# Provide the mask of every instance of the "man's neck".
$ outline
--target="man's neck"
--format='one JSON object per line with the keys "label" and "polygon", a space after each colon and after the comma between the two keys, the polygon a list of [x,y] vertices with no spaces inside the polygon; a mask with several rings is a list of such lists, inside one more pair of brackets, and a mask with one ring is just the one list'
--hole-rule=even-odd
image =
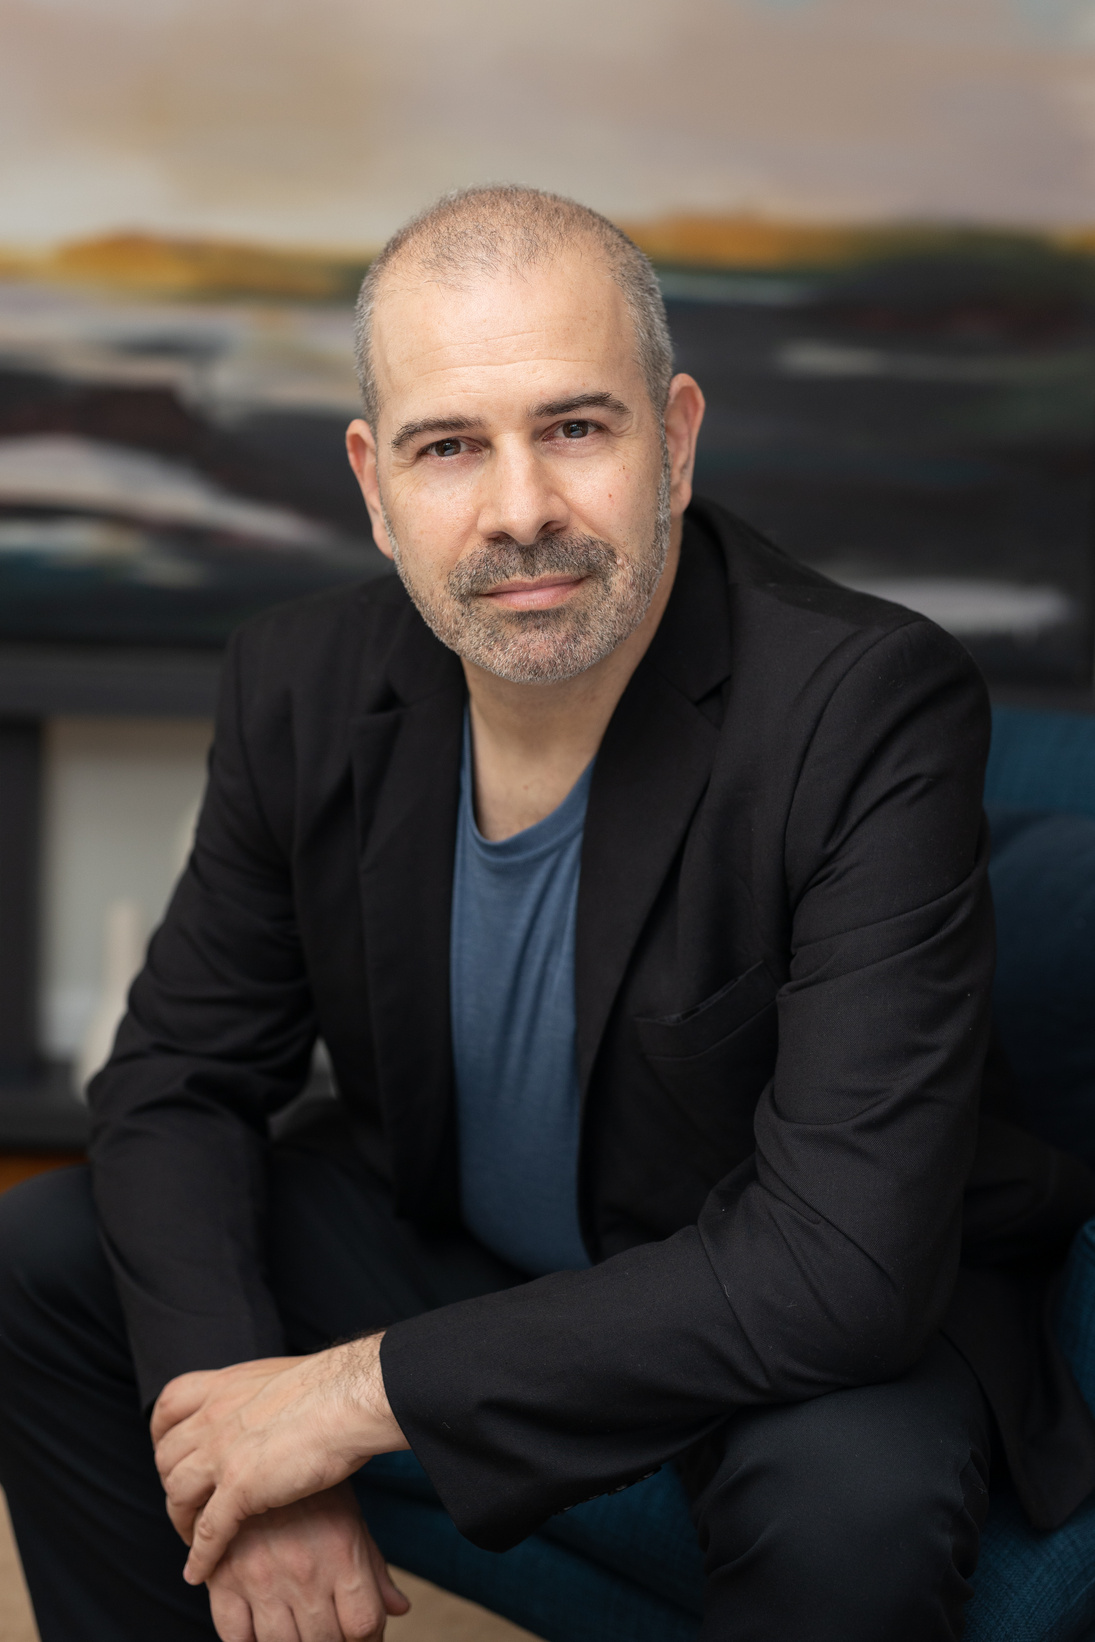
{"label": "man's neck", "polygon": [[506,838],[541,821],[562,802],[597,751],[616,706],[656,632],[672,589],[679,560],[681,528],[676,522],[666,565],[646,615],[633,633],[600,662],[572,679],[548,685],[520,685],[500,678],[465,660],[463,664],[469,689],[474,767],[476,821],[482,834],[491,841]]}

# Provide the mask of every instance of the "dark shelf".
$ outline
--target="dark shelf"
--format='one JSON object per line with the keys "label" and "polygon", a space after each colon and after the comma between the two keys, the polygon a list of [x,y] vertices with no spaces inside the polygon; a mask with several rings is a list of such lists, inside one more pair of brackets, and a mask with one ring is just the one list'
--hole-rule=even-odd
{"label": "dark shelf", "polygon": [[57,715],[180,716],[211,716],[214,710],[221,663],[221,651],[0,643],[0,717],[39,719]]}

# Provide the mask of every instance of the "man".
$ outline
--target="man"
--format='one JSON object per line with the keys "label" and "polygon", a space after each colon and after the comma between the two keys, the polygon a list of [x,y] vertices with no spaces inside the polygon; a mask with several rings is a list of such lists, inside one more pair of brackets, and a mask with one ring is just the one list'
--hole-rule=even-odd
{"label": "man", "polygon": [[[449,197],[398,234],[369,273],[359,310],[364,412],[347,439],[376,536],[400,577],[271,612],[241,632],[228,655],[209,784],[193,856],[135,987],[111,1062],[92,1086],[94,1209],[83,1170],[46,1178],[4,1199],[0,1328],[3,1475],[45,1641],[210,1637],[230,1642],[319,1642],[377,1634],[404,1607],[361,1520],[349,1480],[372,1455],[411,1445],[460,1529],[483,1546],[504,1550],[561,1509],[680,1461],[709,1570],[704,1642],[928,1642],[960,1635],[994,1446],[1036,1524],[1060,1522],[1095,1484],[1095,1428],[1042,1322],[1047,1278],[1095,1199],[1086,1170],[979,1112],[993,944],[979,800],[989,723],[982,685],[961,647],[918,616],[832,586],[690,491],[701,390],[673,369],[663,310],[650,266],[605,219],[557,197],[503,187]],[[270,1143],[267,1121],[301,1090],[317,1034],[327,1043],[341,1096],[337,1112]]]}

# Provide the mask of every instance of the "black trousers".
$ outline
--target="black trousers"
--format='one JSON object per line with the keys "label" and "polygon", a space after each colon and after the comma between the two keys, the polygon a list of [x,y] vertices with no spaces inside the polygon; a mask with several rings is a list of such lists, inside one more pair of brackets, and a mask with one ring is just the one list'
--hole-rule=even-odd
{"label": "black trousers", "polygon": [[[702,1642],[937,1642],[959,1637],[986,1504],[991,1422],[977,1383],[956,1353],[941,1339],[916,1371],[899,1381],[735,1416],[684,1463],[708,1575]],[[121,1310],[99,1242],[86,1169],[76,1168],[37,1178],[0,1197],[0,1467],[43,1642],[212,1642],[207,1596],[180,1579],[185,1553],[166,1517],[145,1418],[139,1408]],[[451,1301],[506,1286],[520,1277],[467,1236],[426,1236],[392,1217],[384,1192],[367,1175],[316,1150],[287,1144],[272,1153],[270,1272],[292,1350],[306,1351]]]}

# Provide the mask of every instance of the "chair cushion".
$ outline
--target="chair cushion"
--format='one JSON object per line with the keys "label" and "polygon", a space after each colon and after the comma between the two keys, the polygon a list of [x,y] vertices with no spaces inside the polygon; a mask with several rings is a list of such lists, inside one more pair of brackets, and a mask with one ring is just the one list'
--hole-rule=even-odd
{"label": "chair cushion", "polygon": [[[620,1493],[598,1497],[550,1519],[536,1536],[590,1560],[667,1602],[698,1616],[701,1610],[703,1565],[684,1489],[673,1466],[667,1466],[653,1476]],[[377,1486],[419,1502],[440,1504],[431,1484],[412,1454],[404,1453],[379,1456],[369,1463],[362,1477]],[[515,1555],[511,1551],[500,1557],[483,1552],[493,1567]]]}
{"label": "chair cushion", "polygon": [[[651,1485],[676,1476],[667,1471],[603,1503],[614,1507],[603,1543],[594,1537],[580,1549],[562,1542],[553,1530],[587,1507],[577,1508],[504,1554],[485,1552],[461,1536],[409,1454],[372,1460],[354,1480],[363,1513],[383,1554],[392,1562],[507,1617],[548,1642],[696,1642],[702,1582],[699,1554],[682,1491],[674,1496]],[[684,1557],[693,1559],[688,1610],[657,1594],[657,1587],[678,1588]],[[658,1497],[665,1513],[637,1511],[635,1497],[645,1489],[648,1502]],[[628,1552],[627,1525],[642,1518],[645,1524]],[[625,1572],[614,1572],[613,1560],[625,1563]]]}
{"label": "chair cushion", "polygon": [[1087,1502],[1059,1531],[1039,1536],[1030,1529],[1014,1496],[1006,1495],[995,1499],[983,1540],[966,1631],[966,1642],[1087,1642],[1095,1619],[1095,1502]]}
{"label": "chair cushion", "polygon": [[992,740],[984,788],[985,804],[1083,814],[1095,817],[1095,715],[996,707],[993,712]]}
{"label": "chair cushion", "polygon": [[616,1573],[625,1575],[660,1597],[699,1617],[702,1611],[703,1560],[684,1487],[673,1465],[668,1465],[653,1476],[619,1494],[603,1495],[549,1520],[542,1531],[545,1536],[587,1557],[592,1556]]}
{"label": "chair cushion", "polygon": [[[967,1630],[967,1642],[1087,1642],[1095,1624],[1095,1497],[1089,1498],[1058,1531],[1036,1534],[1026,1522],[1013,1496],[995,1497],[984,1535]],[[1070,1252],[1058,1304],[1056,1332],[1087,1402],[1095,1408],[1095,1224],[1094,1220],[1081,1229]]]}
{"label": "chair cushion", "polygon": [[1033,1132],[1095,1165],[1095,817],[990,806],[988,811],[993,840],[991,876],[997,918],[998,950],[994,1003],[996,1026],[1017,1078],[1021,1121]]}

